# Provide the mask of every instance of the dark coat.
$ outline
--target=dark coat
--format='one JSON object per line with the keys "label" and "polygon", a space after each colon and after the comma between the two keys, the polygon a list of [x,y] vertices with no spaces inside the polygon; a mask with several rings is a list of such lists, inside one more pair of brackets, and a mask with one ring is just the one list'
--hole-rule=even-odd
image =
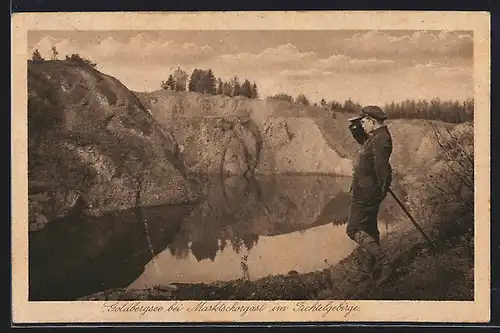
{"label": "dark coat", "polygon": [[352,200],[349,219],[347,229],[348,234],[360,229],[370,233],[374,236],[378,236],[377,217],[379,207],[386,195],[392,180],[392,168],[389,161],[392,151],[392,138],[386,126],[382,126],[374,130],[362,147],[359,157],[354,167],[353,178],[351,186],[351,192]]}

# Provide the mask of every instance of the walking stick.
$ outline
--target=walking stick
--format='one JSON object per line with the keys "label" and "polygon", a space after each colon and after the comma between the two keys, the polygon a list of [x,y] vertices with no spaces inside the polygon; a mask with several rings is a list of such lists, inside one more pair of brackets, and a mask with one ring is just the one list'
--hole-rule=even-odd
{"label": "walking stick", "polygon": [[392,190],[393,189],[389,188],[389,192],[393,197],[399,205],[409,218],[413,224],[420,232],[432,248],[436,249],[437,248],[423,230],[408,211],[404,205],[395,194]]}

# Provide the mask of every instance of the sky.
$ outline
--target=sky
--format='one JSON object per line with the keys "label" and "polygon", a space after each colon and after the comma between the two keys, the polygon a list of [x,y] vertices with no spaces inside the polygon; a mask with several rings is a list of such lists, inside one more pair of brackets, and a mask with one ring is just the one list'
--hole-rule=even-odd
{"label": "sky", "polygon": [[154,91],[160,89],[161,82],[178,66],[190,74],[195,68],[212,69],[216,77],[228,80],[236,74],[242,82],[245,78],[257,83],[261,99],[277,93],[284,93],[294,96],[303,92],[312,102],[319,102],[322,97],[328,100],[344,101],[349,98],[362,104],[379,104],[407,99],[430,99],[436,97],[462,100],[473,97],[473,48],[472,31],[415,31],[411,30],[369,31],[328,30],[324,31],[234,31],[209,30],[115,31],[30,31],[28,35],[28,55],[38,48],[44,58],[50,58],[50,49],[55,45],[62,59],[66,54],[76,53],[97,63],[97,69],[118,79],[132,91]]}

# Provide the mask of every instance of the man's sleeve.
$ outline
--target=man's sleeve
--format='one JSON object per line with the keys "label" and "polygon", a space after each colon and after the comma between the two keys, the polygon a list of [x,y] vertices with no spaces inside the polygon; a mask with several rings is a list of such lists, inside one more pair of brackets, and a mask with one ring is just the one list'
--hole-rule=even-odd
{"label": "man's sleeve", "polygon": [[382,198],[384,198],[389,188],[391,179],[391,170],[389,161],[392,151],[392,143],[390,138],[385,136],[381,136],[373,143],[372,147],[374,162],[375,171],[378,185],[380,190],[382,194]]}

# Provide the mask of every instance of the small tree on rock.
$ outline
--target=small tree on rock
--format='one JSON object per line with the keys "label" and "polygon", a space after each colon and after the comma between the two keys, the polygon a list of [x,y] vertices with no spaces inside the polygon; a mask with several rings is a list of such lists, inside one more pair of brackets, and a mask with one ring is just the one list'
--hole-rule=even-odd
{"label": "small tree on rock", "polygon": [[246,98],[251,98],[252,94],[252,87],[250,81],[247,79],[246,78],[241,86],[241,90],[240,94],[243,96],[248,97]]}
{"label": "small tree on rock", "polygon": [[70,60],[76,62],[80,64],[86,65],[92,67],[96,67],[96,65],[98,64],[94,63],[88,59],[83,58],[78,54],[73,54],[70,56],[66,55],[66,60]]}
{"label": "small tree on rock", "polygon": [[180,68],[178,66],[174,73],[175,85],[175,91],[186,91],[186,87],[188,78],[188,74],[183,70]]}
{"label": "small tree on rock", "polygon": [[43,62],[44,60],[44,59],[41,55],[38,49],[35,49],[32,55],[31,60],[35,62]]}
{"label": "small tree on rock", "polygon": [[296,98],[295,101],[296,103],[306,105],[310,105],[310,103],[307,97],[303,94],[299,94]]}
{"label": "small tree on rock", "polygon": [[162,81],[161,86],[162,89],[167,90],[172,90],[172,92],[175,88],[175,81],[172,74],[168,77],[167,81]]}
{"label": "small tree on rock", "polygon": [[268,97],[268,99],[276,100],[280,100],[289,102],[293,102],[293,97],[287,94],[283,93],[279,93]]}
{"label": "small tree on rock", "polygon": [[216,94],[219,95],[223,95],[224,89],[223,90],[224,85],[223,87],[223,82],[221,78],[218,78],[217,83],[217,89]]}
{"label": "small tree on rock", "polygon": [[254,82],[251,87],[251,98],[253,99],[257,99],[259,96],[259,94],[257,86],[255,82]]}
{"label": "small tree on rock", "polygon": [[58,60],[58,57],[59,53],[56,48],[55,46],[52,46],[51,50],[52,54],[51,59],[54,60]]}
{"label": "small tree on rock", "polygon": [[238,76],[235,75],[231,80],[231,84],[232,90],[231,96],[239,96],[241,93],[241,85],[240,85]]}
{"label": "small tree on rock", "polygon": [[198,69],[194,69],[194,70],[191,75],[188,86],[188,90],[192,92],[198,91],[198,86],[201,79],[203,73],[202,70]]}

